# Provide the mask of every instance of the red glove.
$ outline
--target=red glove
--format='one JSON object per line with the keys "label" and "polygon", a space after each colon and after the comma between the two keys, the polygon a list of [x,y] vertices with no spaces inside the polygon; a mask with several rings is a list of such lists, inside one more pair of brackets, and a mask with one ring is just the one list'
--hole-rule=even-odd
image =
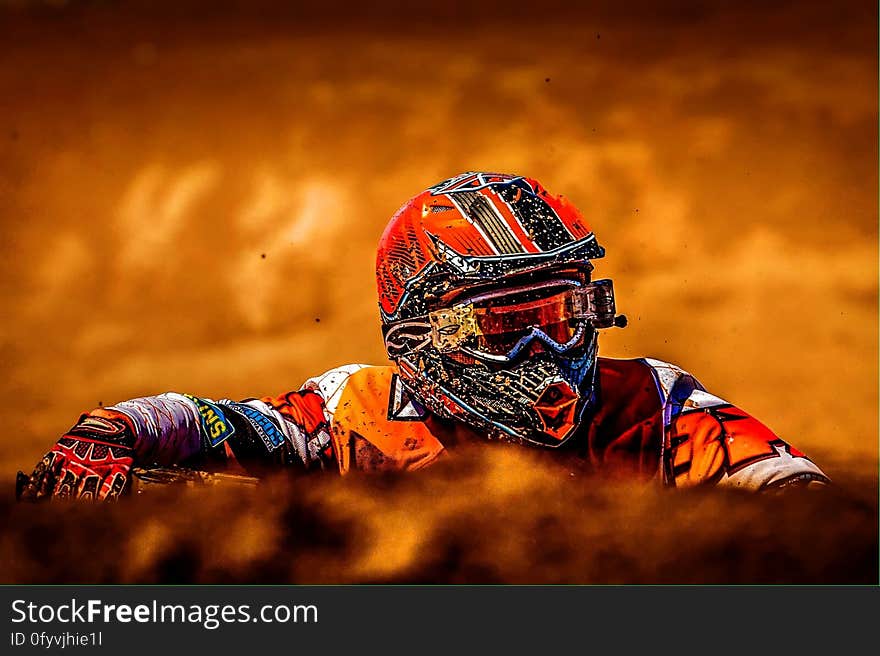
{"label": "red glove", "polygon": [[[39,500],[51,497],[99,500],[113,500],[129,490],[130,484],[130,471],[134,459],[126,424],[113,418],[84,415],[76,426],[58,441],[36,466],[30,477],[20,472],[17,483],[17,497],[21,500]],[[102,429],[100,433],[96,430],[96,426]]]}

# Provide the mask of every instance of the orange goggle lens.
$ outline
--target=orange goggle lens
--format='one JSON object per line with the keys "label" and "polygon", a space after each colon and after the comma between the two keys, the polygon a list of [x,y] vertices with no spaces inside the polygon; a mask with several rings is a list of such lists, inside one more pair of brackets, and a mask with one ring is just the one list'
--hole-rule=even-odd
{"label": "orange goggle lens", "polygon": [[480,295],[448,308],[430,312],[431,334],[433,345],[442,352],[465,351],[512,359],[531,339],[539,339],[558,351],[566,350],[575,346],[590,332],[587,328],[605,328],[614,325],[615,310],[612,284],[610,280],[599,280],[583,285],[575,281],[556,281],[537,286]]}

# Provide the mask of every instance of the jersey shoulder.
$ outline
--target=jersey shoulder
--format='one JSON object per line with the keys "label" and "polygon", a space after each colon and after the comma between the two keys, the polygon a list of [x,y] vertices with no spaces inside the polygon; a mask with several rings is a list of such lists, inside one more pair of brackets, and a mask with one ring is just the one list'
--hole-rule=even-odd
{"label": "jersey shoulder", "polygon": [[364,471],[413,470],[430,464],[444,452],[444,446],[425,424],[428,413],[409,393],[402,385],[395,366],[348,365],[333,369],[307,381],[301,389],[314,391],[322,396],[327,417],[331,427],[331,439],[340,472],[344,474],[353,470]]}
{"label": "jersey shoulder", "polygon": [[598,364],[600,385],[606,392],[609,401],[620,400],[630,403],[634,401],[643,405],[652,406],[659,403],[663,410],[665,419],[667,423],[686,408],[704,408],[728,403],[707,391],[694,375],[674,364],[654,358],[618,359],[599,357]]}

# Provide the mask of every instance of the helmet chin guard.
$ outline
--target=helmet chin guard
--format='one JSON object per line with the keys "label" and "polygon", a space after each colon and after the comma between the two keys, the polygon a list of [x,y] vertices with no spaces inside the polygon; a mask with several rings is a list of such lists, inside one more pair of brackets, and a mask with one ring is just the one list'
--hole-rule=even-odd
{"label": "helmet chin guard", "polygon": [[444,181],[411,199],[393,216],[380,242],[377,260],[377,278],[384,339],[389,357],[398,363],[401,381],[432,413],[461,420],[491,438],[548,447],[560,447],[574,436],[594,398],[598,329],[622,324],[616,316],[611,280],[591,281],[592,261],[605,255],[577,209],[562,197],[550,195],[537,181],[519,176],[469,172]]}
{"label": "helmet chin guard", "polygon": [[540,353],[501,368],[481,362],[461,363],[452,358],[426,351],[414,365],[409,358],[401,358],[398,362],[402,380],[429,409],[439,415],[458,419],[493,438],[548,447],[559,447],[573,436],[584,413],[591,403],[595,370],[595,339],[578,353],[562,357],[548,353]]}

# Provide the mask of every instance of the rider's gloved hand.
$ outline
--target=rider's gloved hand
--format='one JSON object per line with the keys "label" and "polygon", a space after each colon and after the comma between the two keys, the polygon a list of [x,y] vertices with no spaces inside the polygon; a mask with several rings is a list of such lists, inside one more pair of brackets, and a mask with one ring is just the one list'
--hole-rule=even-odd
{"label": "rider's gloved hand", "polygon": [[59,440],[37,465],[29,477],[20,471],[17,483],[17,497],[21,500],[39,500],[54,497],[99,500],[113,500],[129,490],[130,484],[130,471],[134,458],[133,448],[120,444],[112,444],[80,436],[66,435]]}

